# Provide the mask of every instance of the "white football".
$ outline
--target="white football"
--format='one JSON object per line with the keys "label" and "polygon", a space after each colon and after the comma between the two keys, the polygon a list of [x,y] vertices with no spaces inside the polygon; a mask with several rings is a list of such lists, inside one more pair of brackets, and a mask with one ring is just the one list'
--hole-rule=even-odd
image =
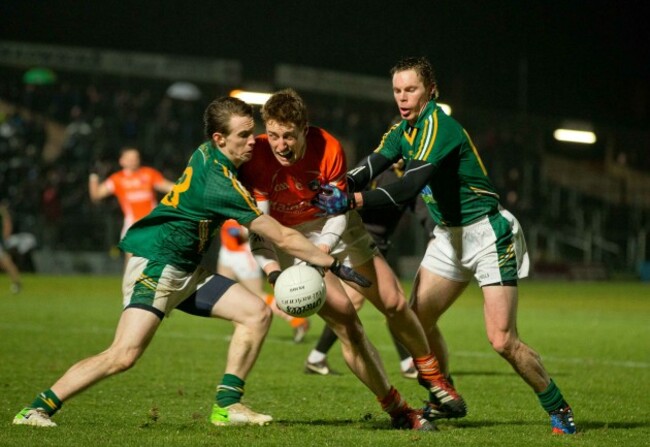
{"label": "white football", "polygon": [[274,290],[275,300],[278,307],[288,314],[297,317],[306,317],[314,314],[320,310],[324,303],[326,298],[326,287],[322,276],[315,268],[302,264],[289,267],[280,274],[275,283]]}

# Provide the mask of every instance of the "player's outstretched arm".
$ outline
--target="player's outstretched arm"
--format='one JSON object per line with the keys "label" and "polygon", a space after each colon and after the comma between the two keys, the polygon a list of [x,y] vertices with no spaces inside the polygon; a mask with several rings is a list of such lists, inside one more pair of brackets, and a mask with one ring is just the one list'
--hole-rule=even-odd
{"label": "player's outstretched arm", "polygon": [[259,235],[271,242],[280,249],[291,255],[307,262],[313,265],[332,270],[334,274],[345,280],[352,281],[364,287],[369,287],[370,281],[348,267],[341,265],[335,258],[319,249],[300,233],[294,229],[281,225],[277,220],[266,214],[262,214],[252,221],[247,226],[250,231]]}
{"label": "player's outstretched arm", "polygon": [[91,201],[96,203],[112,194],[105,182],[100,183],[99,175],[95,173],[91,173],[89,176],[89,181],[88,185],[89,189],[89,194]]}
{"label": "player's outstretched arm", "polygon": [[329,268],[335,275],[343,280],[355,283],[362,287],[369,287],[373,284],[367,278],[353,270],[353,269],[342,264],[340,262],[337,258],[332,264],[331,264]]}

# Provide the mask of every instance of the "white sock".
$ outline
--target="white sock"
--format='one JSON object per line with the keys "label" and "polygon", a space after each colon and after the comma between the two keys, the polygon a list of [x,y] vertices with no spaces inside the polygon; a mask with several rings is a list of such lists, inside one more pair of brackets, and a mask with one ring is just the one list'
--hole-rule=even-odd
{"label": "white sock", "polygon": [[401,361],[400,364],[401,371],[403,372],[407,370],[412,366],[414,365],[412,357],[409,357]]}
{"label": "white sock", "polygon": [[326,354],[316,350],[317,349],[313,349],[310,353],[307,359],[308,363],[317,363],[322,361],[326,359]]}

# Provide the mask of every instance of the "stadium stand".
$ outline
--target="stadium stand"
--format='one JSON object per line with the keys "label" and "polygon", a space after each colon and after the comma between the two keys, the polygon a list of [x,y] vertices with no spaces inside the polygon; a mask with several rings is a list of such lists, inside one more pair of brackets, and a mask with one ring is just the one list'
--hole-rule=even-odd
{"label": "stadium stand", "polygon": [[[169,80],[126,76],[58,71],[58,82],[41,86],[23,83],[24,69],[0,65],[0,196],[6,198],[14,211],[18,230],[36,235],[39,249],[110,253],[118,239],[121,217],[115,200],[98,207],[91,206],[86,189],[87,173],[92,169],[104,175],[116,169],[117,154],[122,146],[130,143],[139,147],[146,163],[161,170],[168,178],[177,178],[189,152],[202,140],[201,115],[205,101],[230,91],[222,84],[197,83],[204,96],[198,101],[176,100],[166,95]],[[457,106],[454,111],[470,130],[505,205],[521,219],[533,257],[533,268],[542,278],[560,270],[573,279],[606,277],[609,270],[633,272],[650,256],[646,241],[650,228],[650,168],[647,155],[650,138],[647,132],[621,132],[615,136],[626,145],[623,153],[612,137],[590,152],[559,147],[547,137],[557,118],[525,117],[500,111],[465,110]],[[393,103],[308,91],[302,94],[310,106],[312,122],[328,128],[344,143],[350,165],[373,149],[395,114]],[[419,245],[408,237],[413,222],[406,221],[402,239],[395,244],[396,256],[418,256]]]}

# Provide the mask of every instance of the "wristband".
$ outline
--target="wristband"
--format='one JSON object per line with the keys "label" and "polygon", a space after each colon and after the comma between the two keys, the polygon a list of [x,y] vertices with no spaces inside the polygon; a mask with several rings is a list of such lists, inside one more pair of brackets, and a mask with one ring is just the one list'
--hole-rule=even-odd
{"label": "wristband", "polygon": [[275,283],[280,275],[281,273],[281,271],[280,270],[276,270],[271,272],[267,275],[267,279],[269,283],[273,286],[275,285]]}

